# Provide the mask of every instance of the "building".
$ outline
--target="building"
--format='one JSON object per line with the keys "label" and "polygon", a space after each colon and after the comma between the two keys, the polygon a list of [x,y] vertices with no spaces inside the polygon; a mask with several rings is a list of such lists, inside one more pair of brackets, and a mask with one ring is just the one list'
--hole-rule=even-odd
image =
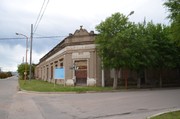
{"label": "building", "polygon": [[64,68],[64,79],[56,80],[58,84],[59,83],[64,83],[67,85],[88,85],[86,86],[93,85],[101,85],[101,80],[100,82],[101,76],[101,63],[99,57],[97,56],[96,47],[94,42],[96,34],[95,35],[93,31],[89,32],[81,26],[80,29],[75,31],[74,34],[69,34],[69,36],[67,37],[58,44],[50,51],[43,57],[41,58],[39,63],[36,67],[35,72],[35,77],[38,79],[42,79],[46,81],[53,82],[54,82],[55,75],[54,72],[55,68],[60,67]]}

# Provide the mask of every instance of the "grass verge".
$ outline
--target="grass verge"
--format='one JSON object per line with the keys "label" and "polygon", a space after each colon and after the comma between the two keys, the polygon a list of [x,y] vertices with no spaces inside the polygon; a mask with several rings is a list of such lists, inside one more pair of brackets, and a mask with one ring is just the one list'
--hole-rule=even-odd
{"label": "grass verge", "polygon": [[171,112],[163,114],[150,118],[151,119],[180,119],[180,111],[173,111],[175,112]]}
{"label": "grass verge", "polygon": [[47,82],[40,80],[29,80],[23,81],[25,80],[19,80],[19,85],[21,89],[29,91],[47,92],[78,92],[78,93],[90,91],[95,91],[99,92],[108,91],[112,91],[112,88],[110,87],[95,87],[79,86],[66,86],[57,84],[55,85],[52,83]]}

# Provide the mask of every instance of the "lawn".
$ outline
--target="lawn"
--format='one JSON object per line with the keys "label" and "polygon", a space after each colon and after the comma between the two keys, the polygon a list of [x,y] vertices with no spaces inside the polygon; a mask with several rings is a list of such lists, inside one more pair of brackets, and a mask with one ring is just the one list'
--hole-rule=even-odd
{"label": "lawn", "polygon": [[152,119],[180,119],[180,111],[174,111],[176,112],[171,112],[160,115],[159,115],[155,117],[149,118]]}
{"label": "lawn", "polygon": [[21,89],[29,91],[47,92],[79,92],[77,93],[92,91],[96,91],[100,92],[107,91],[112,91],[112,88],[110,87],[95,87],[79,86],[67,86],[56,84],[55,86],[53,83],[45,82],[47,81],[37,80],[29,80],[23,81],[25,80],[19,80],[19,85]]}

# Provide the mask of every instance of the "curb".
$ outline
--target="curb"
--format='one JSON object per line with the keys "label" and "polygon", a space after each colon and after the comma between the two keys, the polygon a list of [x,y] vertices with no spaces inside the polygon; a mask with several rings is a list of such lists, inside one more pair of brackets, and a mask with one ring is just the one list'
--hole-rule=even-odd
{"label": "curb", "polygon": [[122,91],[118,91],[114,90],[110,91],[92,91],[78,92],[43,92],[33,91],[29,91],[22,89],[18,87],[18,89],[17,89],[20,94],[21,92],[24,93],[28,93],[41,94],[80,94],[93,93],[110,93],[113,92],[111,93],[120,92],[124,92]]}
{"label": "curb", "polygon": [[46,92],[32,91],[28,91],[23,89],[18,86],[17,87],[17,91],[27,93],[43,94],[78,94],[93,93],[112,93],[121,92],[125,92],[140,91],[149,91],[164,90],[169,90],[180,89],[179,87],[177,88],[168,88],[158,89],[160,88],[154,89],[127,89],[123,90],[125,89],[121,90],[117,90],[103,91],[92,91],[78,92],[67,92],[69,91],[65,92]]}
{"label": "curb", "polygon": [[180,108],[175,108],[177,109],[170,109],[167,111],[161,112],[150,116],[145,119],[150,119],[157,116],[171,112],[180,111]]}
{"label": "curb", "polygon": [[76,92],[42,92],[34,91],[30,91],[24,90],[20,88],[18,88],[18,92],[21,93],[27,93],[40,94],[79,94]]}

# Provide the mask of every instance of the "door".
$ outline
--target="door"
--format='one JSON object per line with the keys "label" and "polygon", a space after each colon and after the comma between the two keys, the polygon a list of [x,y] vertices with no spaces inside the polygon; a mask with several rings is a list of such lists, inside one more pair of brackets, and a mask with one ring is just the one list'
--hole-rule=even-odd
{"label": "door", "polygon": [[87,60],[77,60],[79,61],[75,61],[76,71],[75,69],[76,83],[78,85],[86,85],[87,83]]}

